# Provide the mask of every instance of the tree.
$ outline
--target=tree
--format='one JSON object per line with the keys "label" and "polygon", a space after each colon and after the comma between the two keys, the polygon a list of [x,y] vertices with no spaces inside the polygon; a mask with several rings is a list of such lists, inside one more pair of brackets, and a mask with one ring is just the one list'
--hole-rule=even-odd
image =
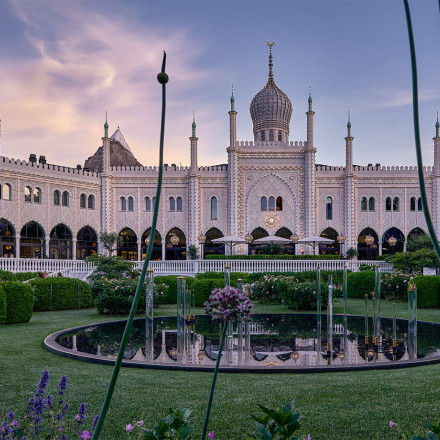
{"label": "tree", "polygon": [[346,251],[346,253],[347,257],[351,260],[355,258],[359,255],[358,251],[355,248],[351,247]]}
{"label": "tree", "polygon": [[416,250],[424,249],[433,250],[433,245],[430,236],[428,235],[423,234],[418,236],[413,236],[408,240],[406,248],[406,251],[411,252],[418,251]]}
{"label": "tree", "polygon": [[118,234],[114,232],[110,233],[106,232],[101,232],[99,235],[99,239],[102,245],[107,251],[110,257],[111,255],[112,257],[113,252],[117,250],[123,243],[123,238],[118,235]]}
{"label": "tree", "polygon": [[198,251],[197,247],[194,245],[189,245],[188,247],[188,251],[187,251],[189,259],[192,260],[198,259],[199,258]]}

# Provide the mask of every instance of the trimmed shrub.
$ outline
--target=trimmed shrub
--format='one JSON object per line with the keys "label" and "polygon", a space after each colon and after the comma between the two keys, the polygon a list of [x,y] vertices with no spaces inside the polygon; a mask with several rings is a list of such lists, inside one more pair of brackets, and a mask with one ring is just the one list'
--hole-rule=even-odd
{"label": "trimmed shrub", "polygon": [[417,289],[417,306],[420,308],[434,308],[440,306],[440,276],[426,276],[420,275],[413,279]]}
{"label": "trimmed shrub", "polygon": [[30,280],[38,277],[39,272],[19,272],[14,274],[15,276],[15,280],[17,281],[21,281],[21,282]]}
{"label": "trimmed shrub", "polygon": [[[77,279],[60,277],[51,277],[47,278],[39,278],[29,281],[29,285],[33,286],[35,298],[34,311],[61,310],[69,309],[86,308],[91,307],[93,303],[90,291],[90,287],[87,283]],[[78,285],[79,287],[79,299],[78,296]],[[52,295],[51,292],[51,285],[52,287]]]}
{"label": "trimmed shrub", "polygon": [[195,304],[198,308],[204,306],[205,301],[207,301],[213,289],[220,288],[224,288],[224,280],[219,278],[213,278],[211,279],[207,279],[195,280],[192,284],[190,290],[192,290],[195,296]]}
{"label": "trimmed shrub", "polygon": [[413,278],[411,275],[398,272],[394,272],[392,273],[385,273],[381,274],[381,296],[388,300],[407,301],[407,291],[410,280]]}
{"label": "trimmed shrub", "polygon": [[[305,283],[291,283],[287,285],[285,290],[282,295],[285,304],[289,309],[296,310],[316,310],[317,302],[316,290],[317,286],[316,282],[307,282]],[[321,304],[324,309],[327,305],[328,299],[328,285],[322,282],[321,287]]]}
{"label": "trimmed shrub", "polygon": [[6,295],[1,285],[0,286],[0,324],[3,324],[6,320]]}
{"label": "trimmed shrub", "polygon": [[7,271],[0,270],[0,281],[15,281],[17,280],[16,275],[15,273]]}
{"label": "trimmed shrub", "polygon": [[348,297],[355,298],[364,298],[366,294],[370,294],[374,289],[375,277],[375,273],[370,271],[364,271],[358,272],[349,273],[347,277],[347,287],[348,291],[347,293]]}
{"label": "trimmed shrub", "polygon": [[[177,280],[178,276],[174,275],[170,275],[166,276],[154,276],[154,283],[157,284],[162,283],[168,286],[168,289],[163,299],[163,304],[177,304]],[[186,277],[186,284],[187,288],[191,288],[192,283],[196,280],[192,277]]]}
{"label": "trimmed shrub", "polygon": [[292,255],[288,254],[282,255],[272,255],[258,254],[256,255],[207,255],[205,259],[220,260],[337,260],[341,259],[341,255]]}
{"label": "trimmed shrub", "polygon": [[[197,273],[196,275],[196,279],[215,279],[213,278],[225,280],[224,279],[224,272],[207,272],[203,273]],[[238,279],[242,279],[243,283],[246,283],[250,281],[248,279],[250,274],[249,273],[237,272],[231,272],[231,282],[235,287],[234,282],[235,284]]]}
{"label": "trimmed shrub", "polygon": [[[266,272],[254,273],[248,274],[246,282],[250,283],[259,281],[266,276],[285,276],[292,277],[296,278],[298,282],[316,282],[316,271],[305,271],[301,272]],[[330,274],[333,276],[333,284],[342,284],[343,276],[343,270],[338,270],[336,271],[321,271],[321,280],[327,282]]]}
{"label": "trimmed shrub", "polygon": [[31,319],[32,315],[34,300],[34,295],[31,287],[27,284],[17,282],[10,281],[4,282],[1,285],[6,295],[6,323],[23,323],[27,322]]}

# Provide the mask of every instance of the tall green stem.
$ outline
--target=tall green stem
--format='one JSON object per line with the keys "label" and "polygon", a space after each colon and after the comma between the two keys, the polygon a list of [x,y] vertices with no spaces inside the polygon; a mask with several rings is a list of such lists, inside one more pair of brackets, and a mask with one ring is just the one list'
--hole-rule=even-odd
{"label": "tall green stem", "polygon": [[147,250],[145,259],[135,294],[126,326],[122,338],[118,354],[111,379],[107,391],[95,430],[93,434],[92,440],[98,440],[100,435],[108,410],[117,380],[126,347],[131,331],[135,315],[142,291],[142,287],[144,283],[153,248],[161,193],[163,168],[163,151],[165,120],[166,98],[166,89],[165,85],[169,78],[165,73],[166,53],[164,52],[162,67],[162,71],[158,76],[158,80],[162,85],[162,107],[161,128],[160,139],[159,162],[159,169],[158,184],[156,194],[156,199],[149,243]]}
{"label": "tall green stem", "polygon": [[228,322],[223,322],[223,329],[217,358],[212,382],[210,392],[208,403],[205,416],[203,429],[202,431],[201,440],[205,439],[209,421],[211,409],[215,388],[220,362],[223,350],[223,347],[226,335],[227,327]]}

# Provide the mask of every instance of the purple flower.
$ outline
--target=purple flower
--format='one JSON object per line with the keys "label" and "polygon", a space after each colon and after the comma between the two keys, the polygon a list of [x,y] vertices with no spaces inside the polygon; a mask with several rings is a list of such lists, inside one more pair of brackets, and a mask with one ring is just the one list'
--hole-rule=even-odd
{"label": "purple flower", "polygon": [[391,427],[395,426],[395,423],[394,422],[390,420],[389,423],[389,427]]}
{"label": "purple flower", "polygon": [[81,402],[78,413],[75,417],[78,423],[83,423],[83,422],[86,418],[86,404]]}
{"label": "purple flower", "polygon": [[205,311],[214,319],[220,321],[232,321],[237,318],[246,319],[250,318],[253,305],[246,295],[235,288],[229,286],[222,289],[214,289],[211,293],[209,300],[205,302]]}
{"label": "purple flower", "polygon": [[212,431],[208,433],[208,438],[211,440],[214,438],[214,432]]}
{"label": "purple flower", "polygon": [[144,425],[144,420],[139,421],[137,422],[137,426],[140,427]]}
{"label": "purple flower", "polygon": [[8,419],[11,420],[15,417],[15,413],[13,412],[8,412],[7,415]]}
{"label": "purple flower", "polygon": [[80,436],[81,439],[86,440],[90,439],[91,437],[90,433],[87,431],[83,431],[83,432]]}
{"label": "purple flower", "polygon": [[61,435],[59,440],[68,440],[67,435],[63,434]]}
{"label": "purple flower", "polygon": [[125,431],[132,432],[134,428],[135,427],[131,424],[127,424],[125,428],[127,430]]}
{"label": "purple flower", "polygon": [[99,414],[96,414],[92,422],[91,429],[92,433],[95,429],[99,418]]}
{"label": "purple flower", "polygon": [[37,393],[38,395],[42,395],[45,394],[48,384],[50,375],[49,374],[49,370],[44,370],[40,378],[40,380],[37,387]]}
{"label": "purple flower", "polygon": [[12,422],[12,426],[17,427],[18,427],[18,422],[14,419]]}
{"label": "purple flower", "polygon": [[67,377],[65,374],[61,379],[58,385],[58,390],[60,390],[56,393],[59,395],[64,395],[64,394],[67,389]]}

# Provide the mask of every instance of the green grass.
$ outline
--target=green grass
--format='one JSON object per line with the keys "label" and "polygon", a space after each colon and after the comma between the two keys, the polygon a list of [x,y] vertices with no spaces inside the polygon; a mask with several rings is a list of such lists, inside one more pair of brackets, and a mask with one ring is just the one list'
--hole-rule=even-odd
{"label": "green grass", "polygon": [[[303,417],[301,439],[310,433],[313,439],[352,440],[363,439],[397,439],[388,426],[390,418],[411,435],[420,430],[426,422],[440,420],[440,380],[440,364],[407,369],[296,375],[219,374],[209,429],[214,431],[217,440],[244,439],[254,424],[248,415],[258,411],[257,402],[269,406],[276,406],[296,398],[296,407]],[[43,369],[50,369],[52,392],[63,374],[68,375],[68,399],[75,411],[81,402],[87,402],[89,421],[100,408],[112,371],[112,367],[85,363],[60,357],[44,350],[43,338],[52,332],[69,327],[112,320],[116,318],[99,316],[94,310],[80,310],[36,313],[28,324],[0,326],[0,412],[24,409],[27,401],[33,394]],[[150,427],[171,408],[177,409],[187,407],[192,408],[198,435],[201,429],[212,376],[210,373],[160,371],[122,368],[102,436],[106,440],[126,439],[125,424],[143,418]],[[440,310],[419,310],[419,319],[440,322]],[[363,315],[364,305],[362,300],[349,300],[349,313]],[[273,313],[282,311],[280,306],[258,306],[255,311]],[[155,312],[159,315],[175,314],[175,306],[165,306]],[[383,302],[382,310],[383,316],[391,316],[391,305]],[[406,314],[406,303],[398,303],[398,315],[404,318]],[[342,312],[342,301],[335,305],[336,312]]]}

